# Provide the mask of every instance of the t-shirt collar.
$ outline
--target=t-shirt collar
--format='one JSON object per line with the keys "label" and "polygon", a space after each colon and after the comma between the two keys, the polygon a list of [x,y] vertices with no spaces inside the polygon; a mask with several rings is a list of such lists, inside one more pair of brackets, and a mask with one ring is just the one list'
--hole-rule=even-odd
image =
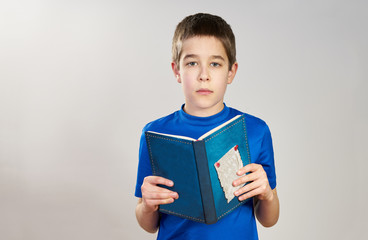
{"label": "t-shirt collar", "polygon": [[214,115],[206,117],[200,117],[194,116],[189,114],[184,111],[184,105],[186,104],[183,104],[180,111],[179,110],[179,115],[181,119],[190,124],[197,125],[210,125],[220,123],[224,121],[228,117],[230,110],[226,105],[224,102],[224,108],[218,113]]}

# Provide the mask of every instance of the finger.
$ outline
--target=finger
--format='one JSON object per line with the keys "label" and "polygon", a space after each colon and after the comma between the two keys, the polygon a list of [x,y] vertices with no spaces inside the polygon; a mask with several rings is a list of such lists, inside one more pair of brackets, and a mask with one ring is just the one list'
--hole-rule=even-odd
{"label": "finger", "polygon": [[144,183],[141,187],[141,191],[144,192],[159,192],[168,193],[172,192],[172,191],[164,187],[159,186],[149,183]]}
{"label": "finger", "polygon": [[241,177],[233,181],[233,185],[234,187],[247,183],[254,181],[260,177],[260,174],[256,172],[254,172],[249,174],[248,174]]}
{"label": "finger", "polygon": [[253,182],[252,182],[239,189],[235,192],[234,193],[235,196],[239,196],[243,194],[251,191],[255,189],[260,187],[261,185],[262,184],[257,181]]}
{"label": "finger", "polygon": [[160,198],[169,198],[171,197],[176,199],[178,198],[178,194],[177,193],[162,187],[157,186],[149,183],[144,183],[141,187],[142,196],[145,198],[159,199]]}
{"label": "finger", "polygon": [[179,196],[178,195],[176,192],[148,192],[143,194],[142,193],[142,197],[146,200],[146,199],[155,200],[160,200],[172,198],[174,199],[178,199]]}
{"label": "finger", "polygon": [[155,206],[169,204],[174,202],[176,200],[172,198],[168,198],[166,199],[149,199],[145,200],[146,204],[151,206]]}
{"label": "finger", "polygon": [[260,194],[261,192],[262,191],[258,188],[255,189],[244,194],[238,197],[239,201],[243,201],[252,197],[254,197]]}
{"label": "finger", "polygon": [[249,172],[253,172],[257,171],[260,167],[262,167],[261,165],[253,163],[250,163],[238,170],[237,175],[240,176],[245,174]]}
{"label": "finger", "polygon": [[149,176],[144,179],[144,182],[147,182],[155,185],[159,184],[164,185],[170,187],[172,187],[174,185],[173,181],[170,180],[159,176]]}

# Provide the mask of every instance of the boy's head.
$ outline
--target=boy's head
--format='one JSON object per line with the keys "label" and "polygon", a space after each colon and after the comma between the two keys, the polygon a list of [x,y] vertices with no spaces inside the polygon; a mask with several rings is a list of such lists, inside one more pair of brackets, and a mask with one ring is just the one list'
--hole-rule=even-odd
{"label": "boy's head", "polygon": [[203,13],[199,13],[197,14],[188,16],[181,21],[177,26],[174,35],[172,45],[172,60],[178,67],[180,59],[182,50],[182,42],[192,37],[209,36],[214,37],[219,40],[222,44],[226,52],[228,58],[229,64],[229,71],[236,60],[236,56],[235,37],[229,24],[226,23],[221,17],[209,14]]}

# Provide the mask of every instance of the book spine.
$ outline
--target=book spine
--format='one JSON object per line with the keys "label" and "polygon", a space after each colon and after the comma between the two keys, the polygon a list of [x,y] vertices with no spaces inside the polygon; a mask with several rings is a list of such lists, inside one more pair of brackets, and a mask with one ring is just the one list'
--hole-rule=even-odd
{"label": "book spine", "polygon": [[198,173],[198,178],[200,187],[202,202],[203,209],[205,222],[207,224],[212,224],[217,222],[217,218],[215,205],[210,177],[210,175],[207,157],[205,146],[205,142],[202,140],[198,141],[194,141],[193,144],[194,151],[196,164]]}

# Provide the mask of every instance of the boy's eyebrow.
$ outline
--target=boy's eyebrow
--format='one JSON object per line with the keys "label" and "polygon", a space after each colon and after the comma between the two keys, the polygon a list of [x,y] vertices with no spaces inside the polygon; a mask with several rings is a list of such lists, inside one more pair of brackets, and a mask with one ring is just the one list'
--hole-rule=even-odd
{"label": "boy's eyebrow", "polygon": [[190,58],[196,58],[199,56],[195,54],[188,54],[184,56],[183,59],[184,60]]}
{"label": "boy's eyebrow", "polygon": [[[198,58],[198,55],[194,54],[188,54],[184,56],[183,59],[184,60],[190,58]],[[220,55],[213,55],[209,57],[212,59],[219,59],[223,61],[225,61],[225,59]]]}
{"label": "boy's eyebrow", "polygon": [[214,55],[210,57],[213,59],[219,59],[223,61],[225,61],[225,59],[220,55]]}

